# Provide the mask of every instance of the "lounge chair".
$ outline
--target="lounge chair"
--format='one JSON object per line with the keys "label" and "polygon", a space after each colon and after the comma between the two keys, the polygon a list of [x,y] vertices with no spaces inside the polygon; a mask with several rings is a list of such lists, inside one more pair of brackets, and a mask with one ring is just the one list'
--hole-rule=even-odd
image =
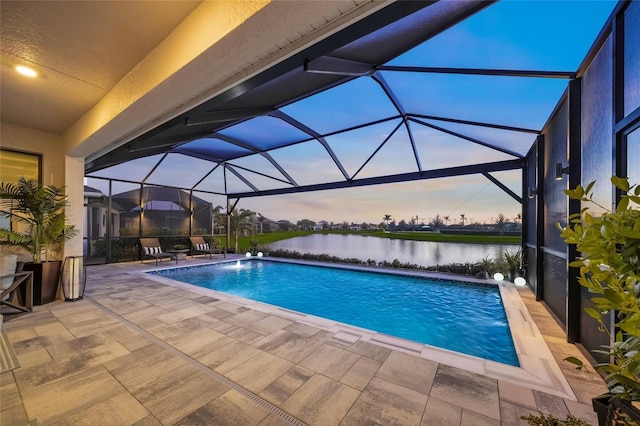
{"label": "lounge chair", "polygon": [[33,306],[33,272],[29,271],[23,271],[24,262],[17,262],[16,265],[15,273],[4,275],[0,277],[0,306],[7,306],[21,312],[25,313],[32,312]]}
{"label": "lounge chair", "polygon": [[[190,237],[191,245],[191,252],[192,256],[200,254],[208,254],[211,261],[213,254],[218,254],[217,250],[210,248],[209,244],[206,242],[202,236],[198,236],[194,237]],[[226,255],[222,254],[226,257]]]}
{"label": "lounge chair", "polygon": [[142,253],[141,264],[146,259],[154,258],[156,262],[156,267],[158,264],[158,259],[163,259],[165,258],[174,259],[177,265],[178,261],[177,254],[163,252],[158,239],[156,238],[140,238],[140,241]]}

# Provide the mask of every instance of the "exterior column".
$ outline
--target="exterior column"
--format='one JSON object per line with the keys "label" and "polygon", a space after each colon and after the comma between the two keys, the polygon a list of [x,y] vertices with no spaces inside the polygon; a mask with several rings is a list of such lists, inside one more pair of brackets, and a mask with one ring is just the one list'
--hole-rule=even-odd
{"label": "exterior column", "polygon": [[68,199],[68,205],[65,209],[66,218],[68,223],[74,225],[77,231],[76,236],[65,242],[63,257],[70,256],[83,256],[83,234],[84,222],[83,218],[84,212],[84,157],[79,157],[65,156],[64,177],[65,193]]}

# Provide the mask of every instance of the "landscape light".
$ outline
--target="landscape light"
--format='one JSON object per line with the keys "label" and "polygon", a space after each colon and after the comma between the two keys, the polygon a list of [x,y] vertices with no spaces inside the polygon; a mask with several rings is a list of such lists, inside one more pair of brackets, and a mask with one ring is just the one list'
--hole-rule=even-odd
{"label": "landscape light", "polygon": [[251,257],[251,252],[246,252],[246,257],[249,258]]}
{"label": "landscape light", "polygon": [[493,278],[497,281],[503,281],[504,279],[504,275],[502,273],[498,272],[494,274]]}
{"label": "landscape light", "polygon": [[526,285],[526,281],[525,278],[521,277],[516,277],[514,281],[514,284],[517,286],[524,286]]}
{"label": "landscape light", "polygon": [[258,252],[257,255],[259,257],[263,257],[263,252]]}

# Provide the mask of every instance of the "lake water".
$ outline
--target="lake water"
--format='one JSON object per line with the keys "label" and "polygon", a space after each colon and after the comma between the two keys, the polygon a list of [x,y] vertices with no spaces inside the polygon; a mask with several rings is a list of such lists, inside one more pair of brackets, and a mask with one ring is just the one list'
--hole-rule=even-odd
{"label": "lake water", "polygon": [[453,263],[474,263],[488,256],[494,258],[501,258],[504,252],[517,250],[519,246],[514,244],[491,244],[435,242],[380,238],[360,235],[326,234],[314,234],[306,236],[293,238],[279,241],[269,245],[270,249],[284,249],[304,253],[321,254],[325,253],[342,258],[357,258],[363,260],[372,259],[378,261],[392,261],[396,259],[403,263],[407,262],[423,266],[429,266]]}

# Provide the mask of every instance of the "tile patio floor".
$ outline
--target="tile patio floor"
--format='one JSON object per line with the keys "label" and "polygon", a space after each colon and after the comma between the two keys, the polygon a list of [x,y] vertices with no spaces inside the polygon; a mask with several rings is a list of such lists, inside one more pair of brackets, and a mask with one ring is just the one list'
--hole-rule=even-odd
{"label": "tile patio floor", "polygon": [[[488,377],[361,340],[349,342],[334,337],[335,333],[321,328],[152,280],[129,272],[152,268],[152,262],[89,266],[85,300],[74,302],[56,302],[36,308],[34,312],[3,323],[22,367],[0,374],[0,425],[26,425],[35,419],[38,425],[305,425],[526,425],[519,416],[542,411],[563,418],[570,413],[597,425],[589,399],[605,390],[603,381],[592,371],[577,371],[561,359],[569,355],[582,357],[576,347],[566,343],[562,330],[527,288],[518,290],[578,400],[562,398],[510,382]],[[205,262],[203,258],[189,259],[181,265]]]}

